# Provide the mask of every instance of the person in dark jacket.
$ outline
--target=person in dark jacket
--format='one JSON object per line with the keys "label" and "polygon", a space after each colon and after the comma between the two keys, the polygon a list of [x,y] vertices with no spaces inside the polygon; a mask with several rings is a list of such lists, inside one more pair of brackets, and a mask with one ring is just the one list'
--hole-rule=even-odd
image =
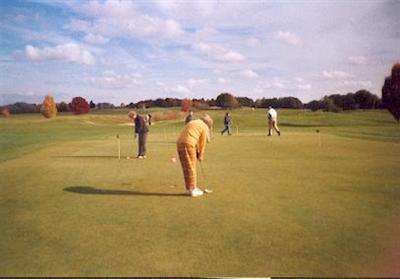
{"label": "person in dark jacket", "polygon": [[190,113],[186,116],[185,120],[185,124],[186,124],[193,120],[193,112],[191,111],[188,112]]}
{"label": "person in dark jacket", "polygon": [[137,158],[140,159],[145,159],[146,157],[146,145],[147,137],[149,130],[148,126],[145,119],[134,111],[132,111],[127,115],[134,121],[135,125],[134,131],[135,133],[135,139],[138,134],[138,151]]}
{"label": "person in dark jacket", "polygon": [[231,113],[227,112],[224,118],[224,128],[225,126],[224,130],[221,131],[221,135],[222,135],[226,132],[228,132],[228,135],[231,135],[231,121],[230,114]]}

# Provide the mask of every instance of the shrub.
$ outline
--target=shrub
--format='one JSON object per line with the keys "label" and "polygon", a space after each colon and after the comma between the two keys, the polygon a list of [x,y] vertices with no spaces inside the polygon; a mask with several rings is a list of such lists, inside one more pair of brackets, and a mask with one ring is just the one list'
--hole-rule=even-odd
{"label": "shrub", "polygon": [[2,111],[2,115],[4,118],[8,118],[10,114],[10,112],[8,108],[3,108]]}
{"label": "shrub", "polygon": [[193,103],[191,99],[186,98],[182,100],[181,106],[181,110],[185,112],[188,112],[192,107]]}
{"label": "shrub", "polygon": [[54,103],[54,98],[51,96],[47,95],[44,100],[41,106],[40,110],[43,116],[47,118],[51,118],[56,117],[57,113],[57,109],[55,101]]}
{"label": "shrub", "polygon": [[71,102],[70,106],[71,110],[74,114],[85,114],[89,112],[90,110],[89,104],[88,103],[84,98],[80,97],[74,97]]}
{"label": "shrub", "polygon": [[70,110],[70,108],[68,104],[64,102],[61,102],[57,104],[57,111],[60,112],[69,112]]}
{"label": "shrub", "polygon": [[153,122],[169,120],[176,120],[183,119],[185,116],[185,114],[181,112],[177,111],[167,111],[163,112],[158,112],[152,113],[152,120]]}

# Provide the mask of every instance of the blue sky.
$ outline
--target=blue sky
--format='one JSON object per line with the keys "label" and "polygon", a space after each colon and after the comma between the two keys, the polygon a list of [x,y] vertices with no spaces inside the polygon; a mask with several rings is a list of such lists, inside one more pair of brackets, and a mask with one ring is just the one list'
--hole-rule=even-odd
{"label": "blue sky", "polygon": [[384,77],[389,74],[391,66],[400,60],[400,1],[148,1],[83,1],[36,0],[32,1],[0,0],[0,105],[17,101],[41,102],[46,94],[52,94],[57,101],[69,101],[75,96],[81,96],[96,102],[127,103],[152,98],[164,97],[212,98],[223,92],[229,92],[237,96],[247,96],[252,98],[294,96],[305,102],[330,94],[353,92],[360,89],[366,89],[380,96]]}

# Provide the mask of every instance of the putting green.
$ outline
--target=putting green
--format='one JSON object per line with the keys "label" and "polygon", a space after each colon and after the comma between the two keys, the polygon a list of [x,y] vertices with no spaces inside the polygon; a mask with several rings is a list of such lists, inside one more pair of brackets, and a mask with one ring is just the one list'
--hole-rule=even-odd
{"label": "putting green", "polygon": [[[212,189],[213,193],[197,198],[184,197],[183,179],[179,164],[171,161],[176,154],[174,143],[182,121],[163,121],[152,126],[148,144],[148,160],[129,159],[136,149],[130,127],[125,125],[126,111],[110,114],[105,113],[80,116],[63,115],[54,120],[45,121],[37,115],[16,116],[0,121],[2,156],[0,166],[1,188],[0,203],[0,276],[293,276],[369,276],[390,275],[385,263],[398,239],[399,197],[400,129],[384,111],[373,111],[337,114],[281,111],[281,136],[265,137],[264,111],[239,110],[231,112],[239,133],[229,137],[218,134],[224,111],[210,111],[217,121],[212,142],[207,146],[204,165],[205,175],[199,172],[199,187]],[[121,135],[122,161],[117,159],[117,133]]]}

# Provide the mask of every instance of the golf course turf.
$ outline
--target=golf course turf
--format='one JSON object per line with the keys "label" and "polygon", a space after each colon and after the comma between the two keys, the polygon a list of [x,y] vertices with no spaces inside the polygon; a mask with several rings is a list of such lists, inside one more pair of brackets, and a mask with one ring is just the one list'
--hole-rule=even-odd
{"label": "golf course turf", "polygon": [[[332,113],[297,110],[278,110],[278,124],[283,136],[266,137],[265,110],[232,109],[233,136],[220,136],[225,110],[206,111],[215,119],[214,135],[205,152],[204,172],[198,171],[199,186],[214,192],[198,198],[185,197],[183,177],[178,160],[175,164],[170,158],[177,157],[175,141],[183,125],[183,119],[160,121],[151,126],[148,141],[148,158],[144,160],[133,159],[137,148],[126,110],[106,110],[85,115],[60,114],[53,120],[44,119],[40,114],[12,115],[7,119],[0,119],[0,220],[0,276],[302,276],[400,276],[395,267],[386,265],[399,247],[400,179],[400,128],[385,110]],[[117,133],[121,140],[122,159],[118,160]],[[166,109],[153,109],[151,113],[166,113]]]}

